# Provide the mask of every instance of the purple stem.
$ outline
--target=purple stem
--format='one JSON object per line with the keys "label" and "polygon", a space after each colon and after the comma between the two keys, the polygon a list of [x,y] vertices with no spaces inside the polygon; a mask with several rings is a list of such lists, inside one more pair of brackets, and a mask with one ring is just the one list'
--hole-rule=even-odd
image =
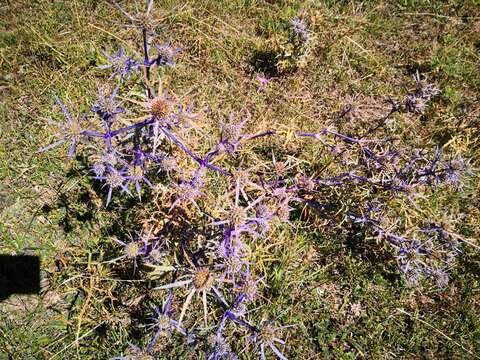
{"label": "purple stem", "polygon": [[274,135],[277,133],[273,130],[269,130],[255,135],[252,135],[246,136],[247,141],[248,140],[255,139],[257,138],[267,136]]}
{"label": "purple stem", "polygon": [[104,134],[93,131],[87,130],[83,131],[80,134],[84,136],[96,137],[103,138],[104,136]]}
{"label": "purple stem", "polygon": [[148,84],[150,83],[150,64],[148,52],[147,29],[146,31],[145,27],[142,31],[143,38],[144,54],[144,59],[145,73],[147,81],[146,87],[148,98],[152,98],[152,95],[151,90]]}
{"label": "purple stem", "polygon": [[111,138],[112,138],[111,131],[111,127],[110,123],[106,122],[105,123],[106,132],[104,137],[105,139],[107,150],[110,151],[112,147]]}
{"label": "purple stem", "polygon": [[229,172],[225,170],[224,170],[217,166],[213,165],[208,162],[208,157],[204,160],[203,160],[198,156],[196,155],[186,146],[174,135],[164,127],[161,127],[162,132],[172,141],[178,146],[188,155],[202,166],[206,167],[213,170],[223,174],[227,176],[234,176]]}
{"label": "purple stem", "polygon": [[178,146],[188,155],[193,159],[199,163],[201,164],[202,163],[202,159],[196,155],[187,147],[172,133],[164,127],[160,125],[160,128],[165,135]]}
{"label": "purple stem", "polygon": [[297,136],[306,137],[312,137],[316,138],[317,136],[317,134],[311,133],[303,133],[299,132],[298,131]]}
{"label": "purple stem", "polygon": [[138,128],[149,125],[155,122],[155,118],[151,118],[135,124],[121,128],[111,132],[111,135],[112,137],[129,130]]}

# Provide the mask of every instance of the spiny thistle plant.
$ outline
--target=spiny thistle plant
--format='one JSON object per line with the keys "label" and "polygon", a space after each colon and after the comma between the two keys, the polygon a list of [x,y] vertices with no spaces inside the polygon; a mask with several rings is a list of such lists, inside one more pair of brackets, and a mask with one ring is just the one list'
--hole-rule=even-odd
{"label": "spiny thistle plant", "polygon": [[280,71],[293,69],[297,67],[301,68],[305,67],[314,47],[314,41],[315,39],[313,33],[309,30],[305,16],[303,14],[292,19],[288,24],[288,39],[282,43],[280,47],[281,51],[281,55],[278,56],[277,65]]}
{"label": "spiny thistle plant", "polygon": [[[264,359],[270,354],[280,359],[286,359],[287,346],[283,336],[296,324],[277,325],[278,320],[265,315],[258,325],[252,321],[265,284],[253,259],[255,246],[280,226],[295,226],[291,214],[296,209],[309,207],[320,213],[327,211],[330,196],[326,195],[332,187],[351,189],[367,194],[364,202],[343,211],[343,219],[362,227],[389,246],[398,264],[398,272],[410,286],[420,286],[424,280],[432,280],[440,288],[448,284],[448,270],[462,251],[462,241],[435,221],[415,228],[406,228],[395,220],[395,212],[385,210],[393,198],[404,197],[415,208],[418,196],[425,196],[443,186],[459,189],[469,173],[467,160],[443,156],[439,148],[432,150],[401,148],[392,136],[372,137],[383,129],[391,114],[400,111],[423,113],[428,102],[440,92],[416,77],[417,91],[408,95],[404,106],[392,103],[392,109],[379,125],[363,133],[345,127],[345,134],[334,126],[312,133],[294,129],[287,134],[277,129],[269,129],[256,133],[247,132],[251,119],[248,113],[230,115],[208,134],[202,126],[202,112],[195,112],[194,102],[163,87],[162,75],[167,67],[174,69],[176,57],[181,50],[160,38],[157,33],[150,0],[145,12],[133,15],[116,5],[129,21],[128,26],[138,30],[140,47],[136,50],[121,49],[111,55],[105,53],[105,64],[99,67],[109,72],[107,82],[98,88],[98,97],[87,114],[78,114],[66,106],[67,100],[54,97],[65,118],[63,123],[53,122],[58,128],[57,139],[39,151],[44,152],[64,143],[68,145],[67,158],[71,159],[80,150],[89,160],[89,175],[103,187],[106,207],[115,207],[117,197],[135,197],[161,211],[162,217],[148,219],[153,226],[127,239],[112,239],[120,254],[110,263],[127,262],[133,264],[133,274],[151,280],[149,291],[161,299],[150,315],[146,328],[151,336],[145,349],[131,344],[131,356],[116,358],[153,358],[160,337],[182,336],[188,346],[206,349],[208,359],[237,359],[232,349],[242,348],[235,343],[244,339],[248,349]],[[324,155],[336,162],[347,171],[320,176],[291,156],[282,161],[276,155],[257,152],[253,144],[266,138],[276,139],[287,135],[299,142],[315,141],[325,150]],[[297,18],[291,21],[295,58],[305,58],[308,54],[312,39],[303,19]],[[259,74],[262,87],[268,82]]]}

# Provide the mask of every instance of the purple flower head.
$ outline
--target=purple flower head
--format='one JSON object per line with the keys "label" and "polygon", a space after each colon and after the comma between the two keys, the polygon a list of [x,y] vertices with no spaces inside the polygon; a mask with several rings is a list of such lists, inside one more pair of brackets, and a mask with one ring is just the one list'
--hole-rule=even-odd
{"label": "purple flower head", "polygon": [[263,74],[257,74],[256,76],[256,80],[258,81],[261,88],[266,87],[268,85],[269,81]]}
{"label": "purple flower head", "polygon": [[409,287],[418,287],[421,279],[424,277],[422,275],[423,269],[419,268],[412,268],[408,270],[403,272],[402,275],[404,280]]}
{"label": "purple flower head", "polygon": [[148,347],[150,351],[159,337],[170,337],[174,331],[179,331],[182,335],[186,335],[186,331],[178,325],[180,324],[172,318],[172,311],[171,306],[172,300],[172,296],[168,295],[166,299],[164,300],[161,308],[154,308],[155,316],[148,318],[151,322],[147,327],[148,330],[156,332],[154,336]]}
{"label": "purple flower head", "polygon": [[[260,235],[255,230],[256,226],[256,222],[254,217],[249,216],[249,213],[253,208],[255,204],[251,203],[246,207],[238,205],[234,203],[235,204],[229,204],[226,209],[221,211],[224,213],[223,220],[218,220],[211,223],[211,225],[218,226],[223,226],[227,225],[231,232],[228,236],[230,242],[229,247],[235,248],[241,244],[239,238],[243,232],[247,232],[256,237]],[[240,246],[238,250],[242,247]]]}
{"label": "purple flower head", "polygon": [[106,53],[104,53],[109,63],[108,64],[99,66],[100,69],[111,69],[114,71],[110,77],[120,76],[120,78],[127,78],[139,69],[140,64],[133,55],[129,56],[126,55],[124,49],[120,48],[115,55],[109,55]]}
{"label": "purple flower head", "polygon": [[305,23],[304,20],[299,18],[300,17],[294,17],[290,22],[291,27],[292,31],[295,35],[300,35],[302,36],[306,34],[307,32],[307,28]]}
{"label": "purple flower head", "polygon": [[431,253],[431,250],[425,246],[426,245],[419,240],[414,238],[402,244],[399,248],[397,258],[399,263],[399,267],[402,272],[406,273],[413,268],[421,266],[422,262],[421,258]]}
{"label": "purple flower head", "polygon": [[221,276],[222,279],[229,283],[233,283],[236,287],[239,281],[239,276],[243,273],[244,269],[250,265],[245,256],[245,245],[239,241],[237,242],[241,243],[235,248],[233,252],[231,248],[228,255],[226,255],[226,250],[222,250],[223,254],[219,255],[217,268],[222,271]]}
{"label": "purple flower head", "polygon": [[187,105],[180,102],[177,107],[177,111],[172,113],[170,116],[172,118],[172,122],[177,126],[180,126],[184,128],[188,128],[195,127],[193,121],[197,119],[199,115],[193,112],[194,106],[193,102]]}
{"label": "purple flower head", "polygon": [[416,94],[428,100],[433,97],[441,94],[441,91],[432,84],[428,83],[424,77],[420,76],[419,72],[418,71],[414,74],[414,78],[416,87]]}
{"label": "purple flower head", "polygon": [[120,107],[118,103],[115,98],[118,90],[118,85],[111,93],[108,97],[106,87],[98,87],[98,99],[94,105],[93,104],[92,110],[103,120],[108,123],[110,123],[114,121],[117,114],[124,112],[125,110],[124,108]]}
{"label": "purple flower head", "polygon": [[279,219],[279,220],[283,222],[287,222],[289,221],[290,213],[293,209],[289,204],[289,200],[285,200],[277,203],[276,215]]}
{"label": "purple flower head", "polygon": [[385,206],[385,204],[384,204],[379,201],[370,201],[366,203],[364,207],[366,212],[369,213],[374,214],[381,215]]}
{"label": "purple flower head", "polygon": [[308,46],[312,39],[312,34],[308,31],[307,26],[303,18],[304,17],[296,17],[290,21],[291,31],[291,41],[297,48],[299,51],[298,47],[300,47],[302,51],[299,53],[300,57],[304,56],[309,51]]}
{"label": "purple flower head", "polygon": [[150,244],[147,255],[147,259],[146,259],[148,263],[155,265],[161,264],[164,258],[164,253],[161,248],[161,243],[156,237],[153,242]]}
{"label": "purple flower head", "polygon": [[267,87],[271,80],[264,76],[264,74],[260,73],[258,74],[257,74],[255,78],[258,84],[257,93],[258,93]]}
{"label": "purple flower head", "polygon": [[106,151],[100,155],[96,154],[92,156],[92,165],[91,170],[96,178],[102,178],[106,173],[108,168],[114,168],[118,165],[126,165],[127,163],[122,159],[120,154],[116,150],[112,148],[112,149]]}
{"label": "purple flower head", "polygon": [[445,268],[454,262],[457,257],[462,253],[461,244],[457,239],[457,238],[451,235],[440,226],[433,224],[423,228],[418,231],[419,234],[427,237],[426,241],[430,243],[434,253],[437,267],[443,267]]}
{"label": "purple flower head", "polygon": [[151,189],[154,186],[146,176],[145,161],[145,154],[139,149],[132,149],[133,157],[132,161],[122,170],[125,175],[124,176],[127,181],[125,185],[126,188],[132,183],[133,183],[138,196],[141,200],[141,183],[146,183]]}
{"label": "purple flower head", "polygon": [[271,222],[274,218],[275,214],[271,207],[263,203],[259,203],[255,208],[255,216],[253,217],[253,221],[256,225],[255,231],[259,236],[263,236],[269,231]]}
{"label": "purple flower head", "polygon": [[114,237],[112,240],[123,247],[123,254],[119,257],[111,261],[113,262],[118,260],[127,259],[133,261],[134,267],[134,272],[136,271],[137,265],[137,259],[142,258],[147,254],[147,250],[146,246],[133,239],[126,243]]}
{"label": "purple flower head", "polygon": [[416,150],[411,154],[407,164],[397,172],[396,177],[411,184],[420,184],[430,186],[437,186],[441,184],[448,184],[460,189],[463,181],[466,175],[470,175],[470,171],[468,170],[468,166],[462,157],[449,160],[445,159],[443,153],[437,145],[434,152],[430,157],[427,152]]}
{"label": "purple flower head", "polygon": [[179,185],[175,185],[176,187],[175,192],[177,195],[176,199],[172,205],[170,209],[172,209],[182,202],[191,203],[198,208],[199,207],[196,201],[204,194],[201,189],[202,185],[201,181],[194,182],[190,181],[182,181]]}
{"label": "purple flower head", "polygon": [[246,191],[252,190],[256,190],[263,193],[264,188],[252,180],[252,174],[256,172],[255,167],[243,169],[238,169],[233,172],[233,176],[235,180],[235,186],[236,184],[235,192],[239,191],[239,196],[241,195],[247,203],[249,198]]}
{"label": "purple flower head", "polygon": [[155,21],[151,14],[153,8],[154,0],[148,0],[147,3],[146,12],[141,12],[137,7],[137,15],[133,16],[118,5],[117,1],[113,1],[113,3],[123,14],[125,16],[131,21],[130,27],[135,27],[141,29],[141,30],[150,34],[154,34]]}
{"label": "purple flower head", "polygon": [[102,177],[105,173],[107,169],[107,168],[106,164],[102,161],[97,161],[99,162],[96,162],[92,165],[91,170],[94,173],[95,177]]}
{"label": "purple flower head", "polygon": [[145,360],[153,360],[156,358],[155,357],[149,354],[149,350],[144,350],[134,345],[129,343],[129,347],[128,354],[124,356],[114,357],[110,359],[113,360],[136,360],[140,359]]}
{"label": "purple flower head", "polygon": [[229,119],[229,123],[220,123],[221,131],[221,137],[220,142],[218,145],[218,151],[224,151],[230,154],[235,153],[240,144],[240,142],[243,138],[245,136],[242,132],[243,127],[249,119],[249,116],[243,117],[236,125],[234,122],[234,114],[230,112]]}
{"label": "purple flower head", "polygon": [[274,327],[272,322],[268,321],[262,321],[255,329],[254,334],[248,339],[253,342],[260,353],[261,359],[266,360],[266,356],[265,351],[268,346],[278,358],[282,360],[288,360],[281,352],[278,348],[277,349],[278,344],[285,345],[285,342],[278,337],[281,330],[292,326],[294,325],[290,325],[278,327]]}
{"label": "purple flower head", "polygon": [[431,273],[431,276],[434,280],[437,287],[437,288],[442,289],[446,288],[449,282],[449,276],[447,272],[443,269],[437,268],[438,269],[434,269]]}
{"label": "purple flower head", "polygon": [[[409,286],[418,286],[421,279],[430,279],[434,281],[439,288],[444,288],[448,282],[448,275],[444,268],[450,263],[449,256],[453,253],[446,244],[441,242],[436,236],[437,232],[437,228],[425,228],[418,231],[419,235],[428,235],[427,239],[421,240],[416,238],[408,239],[396,236],[397,240],[391,243],[398,247],[398,253],[397,258],[402,276],[406,281]],[[453,256],[455,258],[456,252]]]}
{"label": "purple flower head", "polygon": [[49,145],[37,151],[37,153],[41,153],[51,149],[65,142],[69,142],[70,146],[67,155],[67,159],[70,159],[73,155],[75,151],[76,146],[80,140],[83,134],[83,128],[82,123],[84,118],[73,117],[67,109],[62,101],[55,94],[55,100],[57,104],[61,109],[66,120],[63,124],[58,123],[53,121],[48,121],[57,126],[60,131],[56,134],[60,139]]}
{"label": "purple flower head", "polygon": [[465,176],[471,175],[468,165],[462,157],[458,157],[458,158],[448,161],[445,166],[445,170],[444,181],[448,184],[450,184],[458,188],[461,188],[462,181]]}
{"label": "purple flower head", "polygon": [[119,153],[115,150],[113,149],[108,151],[108,150],[103,154],[101,160],[107,165],[114,167],[121,164],[125,164],[125,161],[121,158]]}
{"label": "purple flower head", "polygon": [[404,177],[398,174],[394,174],[393,178],[389,179],[388,178],[384,179],[384,187],[389,190],[390,190],[395,193],[407,193],[410,191],[411,187],[407,179],[403,178]]}
{"label": "purple flower head", "polygon": [[171,43],[167,42],[161,45],[153,44],[157,51],[157,56],[150,62],[150,66],[151,65],[155,64],[160,67],[168,66],[173,67],[175,63],[174,64],[174,59],[180,51],[180,49],[172,47]]}
{"label": "purple flower head", "polygon": [[229,345],[225,339],[220,332],[216,332],[218,333],[213,334],[208,338],[208,342],[212,350],[212,351],[206,360],[240,360],[231,350]]}
{"label": "purple flower head", "polygon": [[415,113],[422,114],[425,112],[428,101],[432,98],[439,95],[442,92],[433,85],[428,83],[423,79],[420,78],[420,73],[419,75],[418,70],[414,77],[416,85],[416,91],[407,95],[406,104],[407,111]]}
{"label": "purple flower head", "polygon": [[251,276],[250,271],[246,270],[248,271],[244,272],[241,280],[235,284],[235,288],[236,292],[240,294],[242,302],[252,301],[256,299],[259,295],[259,284],[262,283],[262,279],[255,279]]}
{"label": "purple flower head", "polygon": [[244,226],[246,224],[248,217],[247,208],[240,206],[236,204],[232,204],[226,211],[227,220],[231,227],[240,228]]}
{"label": "purple flower head", "polygon": [[211,251],[212,256],[216,257],[218,261],[216,268],[222,270],[222,279],[229,279],[234,282],[239,273],[248,263],[245,259],[246,255],[246,246],[241,240],[241,238],[234,228],[228,225],[229,226],[224,226],[224,232],[222,236],[214,238],[209,242],[211,243],[210,248],[214,251]]}
{"label": "purple flower head", "polygon": [[426,106],[426,101],[425,99],[414,94],[409,94],[408,93],[406,103],[407,109],[410,113],[411,112],[419,114],[423,114],[425,112]]}
{"label": "purple flower head", "polygon": [[374,220],[367,214],[363,214],[359,215],[351,213],[349,214],[348,215],[349,219],[355,223],[365,225],[363,226],[371,227],[369,226],[375,227],[378,222]]}
{"label": "purple flower head", "polygon": [[108,192],[106,206],[110,203],[113,190],[118,188],[122,191],[127,193],[127,194],[131,195],[131,194],[126,183],[127,183],[128,179],[126,175],[124,170],[117,170],[114,166],[107,165],[106,170],[102,176],[96,176],[95,179],[104,181],[104,186],[108,186]]}
{"label": "purple flower head", "polygon": [[215,248],[215,253],[220,263],[218,267],[223,270],[225,278],[231,278],[236,277],[246,263],[242,258],[243,252],[243,247],[238,248],[237,244],[229,238],[222,240],[216,249]]}
{"label": "purple flower head", "polygon": [[391,151],[379,149],[373,149],[367,146],[361,147],[362,155],[362,160],[366,166],[368,170],[372,170],[376,171],[387,170],[395,167],[398,163],[400,159],[399,157],[399,153],[395,151]]}
{"label": "purple flower head", "polygon": [[298,189],[304,190],[309,192],[314,191],[317,186],[317,183],[313,177],[305,176],[300,176],[297,181],[297,185]]}
{"label": "purple flower head", "polygon": [[249,300],[246,295],[242,294],[238,296],[237,297],[228,311],[228,315],[231,319],[233,315],[234,319],[244,318],[247,313],[247,303]]}
{"label": "purple flower head", "polygon": [[[250,214],[263,199],[263,195],[251,202],[244,189],[244,185],[249,184],[248,178],[240,174],[244,173],[236,171],[235,175],[235,188],[226,192],[225,196],[228,202],[227,207],[221,211],[224,213],[223,220],[218,220],[212,223],[212,225],[219,225],[223,226],[228,224],[228,228],[224,239],[230,241],[229,246],[239,242],[239,237],[243,232],[247,232],[256,237],[261,235],[254,230],[263,219],[258,219]],[[247,204],[246,206],[240,205],[241,197]],[[234,200],[230,198],[234,196]]]}

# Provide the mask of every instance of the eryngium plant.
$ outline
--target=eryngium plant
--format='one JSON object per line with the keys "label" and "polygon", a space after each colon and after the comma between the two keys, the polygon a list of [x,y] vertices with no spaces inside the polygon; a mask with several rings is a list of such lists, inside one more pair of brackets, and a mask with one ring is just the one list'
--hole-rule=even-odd
{"label": "eryngium plant", "polygon": [[[313,133],[291,131],[296,141],[317,141],[326,149],[327,155],[337,160],[347,171],[326,176],[313,175],[292,156],[281,162],[272,154],[269,160],[256,155],[250,145],[266,137],[277,138],[285,134],[274,129],[252,134],[247,131],[250,118],[248,112],[238,115],[233,113],[213,131],[215,140],[199,145],[192,138],[205,136],[200,114],[187,96],[178,96],[162,87],[162,74],[167,67],[174,68],[176,56],[181,52],[169,42],[159,40],[152,14],[153,0],[149,0],[145,13],[132,15],[117,5],[139,34],[139,50],[120,49],[112,55],[105,54],[105,62],[100,68],[110,72],[106,83],[99,87],[97,98],[88,114],[78,114],[68,109],[63,100],[54,96],[64,116],[64,123],[53,122],[58,128],[57,139],[39,152],[43,152],[64,143],[68,145],[67,159],[71,159],[78,150],[89,158],[90,174],[104,189],[106,206],[115,205],[114,196],[128,196],[152,203],[162,216],[151,215],[148,221],[155,223],[127,239],[111,239],[121,255],[109,262],[131,262],[135,275],[151,280],[150,293],[160,294],[162,301],[153,309],[146,328],[152,335],[145,349],[131,345],[135,355],[152,356],[160,337],[169,337],[176,334],[184,338],[187,345],[207,349],[207,359],[237,359],[232,349],[236,339],[243,338],[250,349],[265,359],[268,352],[283,360],[286,343],[281,337],[292,325],[278,325],[277,320],[262,316],[263,320],[256,325],[252,320],[253,303],[260,301],[264,282],[253,261],[252,251],[256,242],[266,238],[278,225],[294,226],[290,221],[292,209],[308,206],[322,214],[328,208],[329,197],[323,197],[324,189],[352,187],[367,194],[363,206],[343,211],[347,219],[362,226],[390,246],[398,264],[399,272],[409,285],[417,285],[425,279],[432,279],[440,287],[446,286],[448,278],[447,270],[461,250],[461,242],[435,223],[413,229],[401,236],[394,232],[401,227],[382,210],[389,197],[405,196],[415,206],[415,196],[422,187],[436,188],[444,184],[460,189],[468,167],[463,159],[445,159],[439,149],[432,151],[398,148],[391,137],[372,139],[365,136],[381,128],[390,115],[403,109],[395,104],[379,126],[363,135],[344,134],[332,127]],[[421,113],[429,100],[439,92],[432,86],[423,84],[416,93],[408,95],[405,111]],[[311,45],[311,36],[302,18],[292,20],[292,38],[299,50]]]}

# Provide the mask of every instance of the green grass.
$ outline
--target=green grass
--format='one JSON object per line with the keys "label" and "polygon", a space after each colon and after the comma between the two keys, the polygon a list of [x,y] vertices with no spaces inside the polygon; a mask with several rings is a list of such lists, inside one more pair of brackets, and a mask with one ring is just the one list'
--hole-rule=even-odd
{"label": "green grass", "polygon": [[[212,108],[211,116],[205,120],[207,127],[231,111],[247,110],[252,114],[251,132],[264,128],[316,130],[330,124],[346,102],[355,104],[359,116],[343,126],[349,131],[361,130],[387,112],[386,98],[402,99],[414,87],[413,76],[417,68],[442,90],[442,97],[431,104],[422,121],[408,114],[396,114],[389,126],[411,147],[432,147],[439,143],[445,152],[469,157],[475,169],[480,158],[478,94],[480,90],[479,10],[477,1],[371,1],[360,3],[343,1],[166,1],[154,9],[164,36],[183,49],[176,69],[166,71],[163,86],[180,94],[190,91],[199,108]],[[119,255],[109,239],[119,228],[134,229],[150,205],[115,201],[115,207],[105,209],[79,158],[67,164],[65,148],[39,155],[34,153],[53,138],[45,120],[62,116],[53,101],[53,93],[65,98],[70,109],[86,110],[96,97],[96,85],[104,81],[104,74],[95,67],[101,63],[101,51],[113,52],[119,47],[134,44],[133,32],[112,23],[125,21],[112,5],[94,0],[56,2],[19,0],[0,4],[0,253],[35,254],[42,258],[42,293],[38,296],[13,296],[0,304],[0,359],[102,359],[125,354],[129,342],[140,346],[150,341],[143,325],[161,294],[147,293],[145,281],[129,281],[121,269],[102,263]],[[400,198],[391,202],[392,212],[406,228],[427,218],[449,218],[454,231],[470,241],[452,275],[452,284],[443,292],[427,286],[410,289],[400,279],[391,252],[366,233],[345,223],[339,231],[330,231],[326,219],[333,214],[316,215],[310,212],[295,217],[295,230],[281,225],[270,239],[255,245],[259,275],[265,277],[264,302],[256,303],[255,320],[268,313],[281,323],[299,325],[287,333],[286,353],[290,359],[422,358],[463,359],[480,357],[480,278],[478,177],[474,176],[462,192],[441,191],[419,201],[420,210]],[[316,39],[314,50],[307,66],[278,73],[268,89],[258,94],[253,83],[255,65],[267,72],[283,50],[288,20],[302,11],[309,20]],[[309,143],[301,147],[287,143],[288,150],[302,158],[310,169],[320,172],[331,164],[320,147]],[[200,350],[193,354],[177,336],[164,344],[164,358],[202,359]],[[332,191],[331,197],[344,201],[342,206],[354,206],[357,198],[349,198],[352,189]],[[262,141],[256,150],[267,153],[283,146],[283,140]],[[256,359],[240,340],[234,346],[244,359]]]}

